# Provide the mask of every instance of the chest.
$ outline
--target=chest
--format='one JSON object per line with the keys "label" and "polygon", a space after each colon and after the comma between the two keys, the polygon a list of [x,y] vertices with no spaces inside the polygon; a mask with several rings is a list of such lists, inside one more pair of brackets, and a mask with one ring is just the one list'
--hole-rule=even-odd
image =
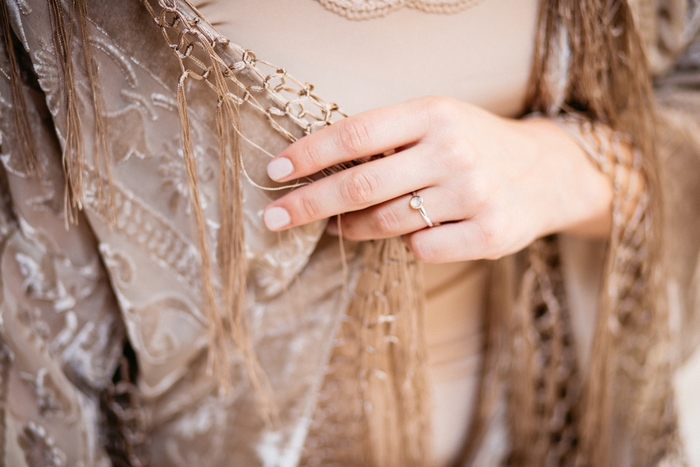
{"label": "chest", "polygon": [[[439,3],[429,0],[414,3],[419,7],[409,8],[404,0],[322,0],[325,5],[313,0],[216,0],[206,2],[199,0],[201,12],[225,35],[241,46],[255,51],[257,56],[285,68],[298,79],[314,84],[316,93],[325,99],[336,102],[349,114],[425,95],[440,94],[470,102],[502,115],[513,116],[521,111],[532,58],[539,0],[451,0],[438,2],[444,7],[454,6],[451,14],[430,14],[425,11]],[[361,21],[348,19],[356,9],[374,7],[390,8],[383,16]]]}

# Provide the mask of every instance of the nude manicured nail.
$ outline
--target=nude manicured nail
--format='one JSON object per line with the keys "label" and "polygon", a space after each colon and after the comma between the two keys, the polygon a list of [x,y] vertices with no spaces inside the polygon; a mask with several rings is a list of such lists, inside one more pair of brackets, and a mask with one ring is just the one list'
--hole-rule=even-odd
{"label": "nude manicured nail", "polygon": [[288,159],[283,157],[283,158],[276,159],[270,162],[267,167],[267,173],[271,179],[277,181],[292,173],[294,169],[292,162]]}
{"label": "nude manicured nail", "polygon": [[286,209],[279,207],[274,207],[265,211],[263,218],[266,225],[268,229],[273,230],[277,230],[282,228],[290,224],[291,220],[290,216]]}

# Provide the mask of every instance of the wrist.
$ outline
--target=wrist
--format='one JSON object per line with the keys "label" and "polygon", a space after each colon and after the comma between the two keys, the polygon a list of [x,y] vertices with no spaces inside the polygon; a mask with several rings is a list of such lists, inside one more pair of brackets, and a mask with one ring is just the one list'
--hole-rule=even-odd
{"label": "wrist", "polygon": [[611,205],[613,196],[613,189],[609,178],[599,170],[587,154],[565,129],[551,119],[537,117],[515,121],[530,142],[522,146],[525,151],[532,151],[527,156],[532,158],[541,170],[537,171],[541,178],[537,183],[542,187],[542,194],[540,232],[540,236],[556,233],[568,233],[581,236],[605,239],[609,236],[612,223]]}

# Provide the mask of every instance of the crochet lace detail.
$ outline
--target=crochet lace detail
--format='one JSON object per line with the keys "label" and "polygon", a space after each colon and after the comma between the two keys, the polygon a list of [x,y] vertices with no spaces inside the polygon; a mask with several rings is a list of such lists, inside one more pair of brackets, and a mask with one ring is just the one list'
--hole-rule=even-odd
{"label": "crochet lace detail", "polygon": [[385,16],[391,12],[398,10],[404,7],[411,8],[429,13],[451,14],[456,13],[481,3],[482,0],[318,0],[324,7],[333,12],[352,20],[359,20],[370,19]]}

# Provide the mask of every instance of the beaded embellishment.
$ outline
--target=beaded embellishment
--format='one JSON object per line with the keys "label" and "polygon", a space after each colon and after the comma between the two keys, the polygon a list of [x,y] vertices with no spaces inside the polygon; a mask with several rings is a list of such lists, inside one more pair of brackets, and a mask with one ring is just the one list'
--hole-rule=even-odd
{"label": "beaded embellishment", "polygon": [[385,16],[391,12],[405,7],[411,8],[429,13],[450,14],[456,13],[481,3],[482,0],[318,0],[324,7],[333,12],[352,20],[362,20],[375,18]]}

